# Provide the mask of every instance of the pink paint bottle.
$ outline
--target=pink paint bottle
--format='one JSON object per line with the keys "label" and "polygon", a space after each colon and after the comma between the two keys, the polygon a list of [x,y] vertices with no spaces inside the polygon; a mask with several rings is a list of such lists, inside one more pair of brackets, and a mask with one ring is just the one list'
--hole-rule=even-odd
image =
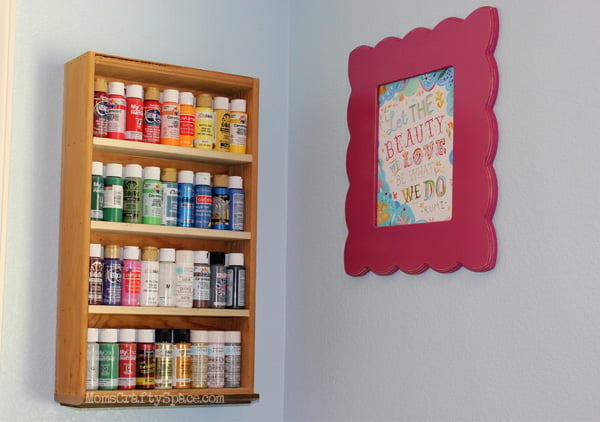
{"label": "pink paint bottle", "polygon": [[123,249],[122,285],[121,298],[121,306],[138,306],[139,302],[140,289],[141,271],[140,251],[138,246],[125,246]]}
{"label": "pink paint bottle", "polygon": [[126,102],[124,84],[121,82],[108,82],[108,125],[107,132],[108,138],[117,139],[124,139],[125,137]]}

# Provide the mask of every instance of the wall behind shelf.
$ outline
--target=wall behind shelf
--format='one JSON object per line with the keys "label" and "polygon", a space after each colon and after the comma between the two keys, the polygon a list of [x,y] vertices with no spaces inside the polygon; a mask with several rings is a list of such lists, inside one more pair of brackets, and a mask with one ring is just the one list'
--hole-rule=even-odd
{"label": "wall behind shelf", "polygon": [[[3,346],[0,357],[0,415],[15,420],[105,420],[107,415],[116,420],[125,420],[140,412],[157,419],[176,418],[180,420],[281,420],[283,416],[283,379],[284,357],[286,224],[285,199],[281,194],[287,190],[287,155],[289,63],[289,4],[275,0],[214,2],[172,2],[151,0],[90,2],[29,0],[17,2],[13,122],[8,220],[8,241],[3,330]],[[62,124],[63,64],[88,50],[127,57],[246,75],[260,78],[260,116],[258,265],[256,337],[255,390],[263,396],[258,402],[248,405],[202,408],[85,411],[62,407],[53,401],[60,165]]]}

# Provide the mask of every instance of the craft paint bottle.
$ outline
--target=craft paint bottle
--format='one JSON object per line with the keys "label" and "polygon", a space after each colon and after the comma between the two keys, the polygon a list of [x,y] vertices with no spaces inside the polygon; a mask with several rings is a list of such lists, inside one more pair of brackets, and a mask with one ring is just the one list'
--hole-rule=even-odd
{"label": "craft paint bottle", "polygon": [[139,303],[141,272],[141,263],[139,259],[140,253],[139,247],[135,246],[125,246],[123,249],[123,270],[121,300],[121,306],[138,306]]}
{"label": "craft paint bottle", "polygon": [[212,190],[210,184],[210,180],[211,176],[210,173],[204,172],[197,172],[195,175],[195,199],[194,226],[197,228],[209,228],[210,226],[212,215]]}
{"label": "craft paint bottle", "polygon": [[229,198],[229,230],[236,231],[244,231],[245,200],[245,196],[243,188],[243,179],[239,176],[229,176],[228,180]]}
{"label": "craft paint bottle", "polygon": [[246,270],[244,266],[244,253],[230,253],[228,256],[228,263],[226,268],[227,276],[227,283],[226,306],[227,308],[238,309],[243,309],[245,306],[245,282]]}
{"label": "craft paint bottle", "polygon": [[125,166],[125,175],[123,189],[123,222],[128,223],[142,223],[142,194],[143,190],[142,173],[142,167],[138,164],[129,164]]}
{"label": "craft paint bottle", "polygon": [[191,388],[207,388],[208,353],[208,331],[202,330],[191,330],[190,335],[191,347],[190,351],[191,357]]}
{"label": "craft paint bottle", "polygon": [[108,107],[107,84],[106,80],[103,78],[95,78],[94,99],[94,110],[93,133],[93,137],[107,137],[108,131]]}
{"label": "craft paint bottle", "polygon": [[155,389],[168,389],[172,388],[173,380],[173,333],[171,329],[155,329]]}
{"label": "craft paint bottle", "polygon": [[125,139],[125,126],[127,105],[126,104],[124,83],[120,82],[108,82],[108,113],[107,136],[108,138],[117,139]]}
{"label": "craft paint bottle", "polygon": [[158,307],[174,307],[176,302],[175,299],[175,288],[177,276],[175,266],[175,249],[169,248],[161,248],[159,251],[159,285],[158,292],[159,296],[158,303]]}
{"label": "craft paint bottle", "polygon": [[90,244],[89,255],[90,253],[89,262],[89,281],[88,304],[91,305],[102,305],[103,301],[103,268],[104,268],[102,256],[102,246],[99,244]]}
{"label": "craft paint bottle", "polygon": [[118,339],[118,329],[99,329],[99,371],[98,390],[118,390],[118,374],[119,350],[117,341]]}
{"label": "craft paint bottle", "polygon": [[241,379],[241,335],[240,331],[226,331],[224,337],[224,388],[239,388]]}
{"label": "craft paint bottle", "polygon": [[210,308],[226,308],[227,281],[227,275],[226,268],[224,264],[225,260],[225,254],[221,252],[210,252]]}
{"label": "craft paint bottle", "polygon": [[167,226],[177,226],[178,195],[177,170],[173,168],[163,168],[161,171],[162,193],[162,203],[161,224]]}
{"label": "craft paint bottle", "polygon": [[142,141],[143,137],[144,104],[143,97],[143,86],[136,84],[131,84],[126,86],[126,115],[125,138],[126,140],[137,141]]}
{"label": "craft paint bottle", "polygon": [[86,390],[98,390],[99,374],[99,355],[98,332],[98,328],[87,328],[87,350],[86,381]]}
{"label": "craft paint bottle", "polygon": [[179,95],[180,119],[179,136],[179,145],[183,147],[193,147],[194,134],[195,128],[195,109],[193,104],[194,98],[193,93],[189,92],[181,92]]}
{"label": "craft paint bottle", "polygon": [[119,355],[118,386],[119,390],[128,390],[136,388],[136,360],[137,356],[136,337],[136,329],[118,329]]}
{"label": "craft paint bottle", "polygon": [[160,225],[162,220],[162,207],[163,203],[162,184],[160,180],[161,169],[158,167],[149,166],[144,168],[143,197],[142,223],[149,224]]}
{"label": "craft paint bottle", "polygon": [[103,221],[104,192],[103,162],[93,161],[92,164],[91,198],[91,207],[90,214],[91,220],[98,221]]}
{"label": "craft paint bottle", "polygon": [[117,164],[111,163],[106,166],[106,176],[104,179],[103,206],[103,221],[119,222],[123,222],[123,188],[124,182],[122,176],[123,169],[121,164]]}
{"label": "craft paint bottle", "polygon": [[194,148],[213,150],[214,145],[214,114],[212,106],[213,101],[210,94],[201,94],[196,97],[195,122]]}
{"label": "craft paint bottle", "polygon": [[207,388],[224,388],[224,343],[225,331],[208,331],[208,352],[207,375]]}
{"label": "craft paint bottle", "polygon": [[163,92],[163,101],[161,109],[161,136],[160,143],[163,144],[179,146],[179,132],[180,120],[178,99],[179,91],[172,89],[165,89]]}
{"label": "craft paint bottle", "polygon": [[146,89],[144,104],[144,116],[142,128],[143,132],[143,142],[156,144],[160,143],[161,129],[161,105],[159,101],[160,95],[160,90],[156,87],[150,87]]}
{"label": "craft paint bottle", "polygon": [[194,255],[193,251],[187,250],[177,250],[176,255],[175,264],[177,277],[176,278],[175,293],[176,307],[188,308],[192,308],[193,302],[193,291],[194,269]]}
{"label": "craft paint bottle", "polygon": [[151,246],[142,247],[141,274],[139,306],[158,306],[159,267],[158,256],[158,248]]}
{"label": "craft paint bottle", "polygon": [[194,187],[194,172],[187,170],[181,170],[178,174],[178,212],[177,225],[181,227],[194,227],[194,204],[195,200]]}
{"label": "craft paint bottle", "polygon": [[230,152],[245,154],[246,152],[247,130],[247,126],[248,116],[246,112],[246,100],[242,99],[235,99],[231,101],[230,112]]}
{"label": "craft paint bottle", "polygon": [[117,245],[107,245],[104,249],[104,266],[103,289],[103,305],[121,305],[122,265],[120,258],[120,247]]}
{"label": "craft paint bottle", "polygon": [[215,97],[213,101],[215,137],[214,150],[220,151],[229,152],[230,148],[230,131],[229,99],[225,97]]}
{"label": "craft paint bottle", "polygon": [[210,308],[210,276],[209,251],[194,251],[194,267],[193,302],[193,308]]}
{"label": "craft paint bottle", "polygon": [[136,389],[153,389],[155,385],[155,358],[154,354],[155,344],[155,330],[151,329],[138,329],[136,332],[137,351],[136,356]]}
{"label": "craft paint bottle", "polygon": [[183,329],[175,329],[174,334],[173,361],[173,371],[174,375],[173,380],[173,388],[179,389],[182,388],[191,388],[191,353],[190,334],[189,330]]}
{"label": "craft paint bottle", "polygon": [[225,230],[229,229],[229,199],[228,180],[228,176],[224,174],[214,175],[213,181],[212,196],[212,210],[211,227],[212,229]]}

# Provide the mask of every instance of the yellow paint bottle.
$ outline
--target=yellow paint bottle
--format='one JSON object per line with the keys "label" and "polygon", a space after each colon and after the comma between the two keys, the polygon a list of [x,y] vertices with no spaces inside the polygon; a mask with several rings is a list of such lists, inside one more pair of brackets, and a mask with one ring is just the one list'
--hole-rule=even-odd
{"label": "yellow paint bottle", "polygon": [[195,122],[194,145],[195,148],[212,150],[214,147],[214,113],[212,105],[213,100],[211,94],[201,94],[196,97]]}
{"label": "yellow paint bottle", "polygon": [[224,151],[229,152],[230,148],[230,126],[229,103],[229,99],[225,97],[214,97],[213,104],[215,123],[214,122],[215,132],[215,144],[214,149],[218,151]]}
{"label": "yellow paint bottle", "polygon": [[242,99],[235,99],[231,101],[230,122],[230,152],[245,154],[246,152],[247,126],[248,116],[246,112],[246,100]]}

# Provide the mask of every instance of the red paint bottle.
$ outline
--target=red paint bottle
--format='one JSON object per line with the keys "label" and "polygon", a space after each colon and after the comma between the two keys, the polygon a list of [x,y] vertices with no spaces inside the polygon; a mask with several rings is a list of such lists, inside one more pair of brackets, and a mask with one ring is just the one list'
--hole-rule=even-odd
{"label": "red paint bottle", "polygon": [[143,89],[141,85],[131,84],[126,87],[126,119],[125,140],[142,141],[143,133],[143,110],[144,106],[143,101]]}
{"label": "red paint bottle", "polygon": [[125,139],[125,134],[126,102],[124,95],[124,84],[121,82],[108,82],[108,132],[107,134],[108,138],[117,139]]}
{"label": "red paint bottle", "polygon": [[106,80],[102,78],[98,78],[95,80],[94,97],[94,110],[93,133],[93,137],[107,137],[108,123],[108,107],[107,84]]}
{"label": "red paint bottle", "polygon": [[123,390],[136,389],[136,360],[137,356],[136,345],[136,329],[118,329],[119,352],[118,389]]}

